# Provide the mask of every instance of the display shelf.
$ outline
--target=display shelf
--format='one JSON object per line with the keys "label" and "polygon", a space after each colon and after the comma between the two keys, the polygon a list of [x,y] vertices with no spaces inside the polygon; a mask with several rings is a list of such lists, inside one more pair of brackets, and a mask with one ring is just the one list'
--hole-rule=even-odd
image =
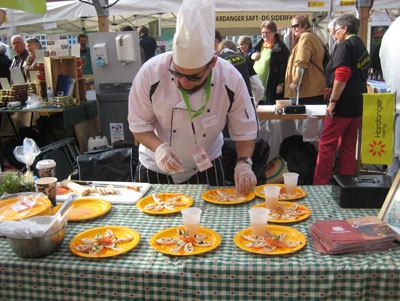
{"label": "display shelf", "polygon": [[46,85],[51,87],[54,95],[56,94],[55,91],[57,85],[57,81],[60,75],[67,75],[71,78],[75,79],[73,94],[72,96],[76,98],[78,104],[82,102],[86,101],[86,90],[84,78],[79,78],[78,76],[77,57],[71,56],[67,56],[63,57],[45,57],[45,62],[44,60],[45,67]]}

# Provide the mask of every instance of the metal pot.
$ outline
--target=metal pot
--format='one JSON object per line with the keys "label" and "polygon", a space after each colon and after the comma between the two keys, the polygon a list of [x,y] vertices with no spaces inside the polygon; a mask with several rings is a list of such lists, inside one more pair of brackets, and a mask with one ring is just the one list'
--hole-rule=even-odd
{"label": "metal pot", "polygon": [[6,238],[13,251],[19,256],[23,258],[38,258],[47,256],[53,253],[58,250],[61,246],[64,240],[65,234],[65,227],[60,230],[50,235],[38,238],[28,239],[22,239]]}

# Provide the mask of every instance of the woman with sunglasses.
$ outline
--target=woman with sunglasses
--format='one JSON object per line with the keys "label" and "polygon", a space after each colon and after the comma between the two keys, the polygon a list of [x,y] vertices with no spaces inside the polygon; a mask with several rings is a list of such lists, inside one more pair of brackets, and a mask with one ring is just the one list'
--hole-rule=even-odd
{"label": "woman with sunglasses", "polygon": [[337,47],[333,55],[326,68],[326,81],[328,86],[331,90],[328,95],[329,103],[327,109],[327,113],[319,143],[319,150],[316,167],[314,175],[314,185],[328,185],[330,182],[336,148],[339,147],[339,175],[355,175],[355,156],[357,137],[357,131],[362,115],[362,103],[363,99],[362,94],[367,92],[366,83],[369,67],[371,62],[370,57],[361,39],[356,36],[361,22],[354,15],[344,15],[337,18],[335,25],[335,37],[338,43]]}
{"label": "woman with sunglasses", "polygon": [[285,98],[296,99],[298,90],[300,89],[299,100],[299,105],[312,104],[323,104],[324,100],[325,82],[323,60],[324,56],[324,48],[322,42],[310,27],[310,23],[306,15],[296,15],[291,21],[292,32],[295,37],[295,44],[290,54],[286,71],[285,82]]}

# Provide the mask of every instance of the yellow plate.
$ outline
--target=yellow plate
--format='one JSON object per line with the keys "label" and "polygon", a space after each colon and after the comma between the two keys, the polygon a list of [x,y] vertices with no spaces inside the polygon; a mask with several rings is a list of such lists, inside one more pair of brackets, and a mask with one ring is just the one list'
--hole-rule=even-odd
{"label": "yellow plate", "polygon": [[[37,202],[33,208],[28,208],[24,209],[24,205],[19,205],[16,203],[20,203],[24,200],[21,196],[17,197],[15,195],[8,198],[10,199],[5,199],[0,201],[0,221],[13,221],[27,218],[36,216],[45,215],[51,214],[51,204],[50,200],[46,197],[41,197],[37,199]],[[36,194],[26,196],[27,200],[32,201]]]}
{"label": "yellow plate", "polygon": [[139,200],[136,205],[138,209],[150,214],[170,214],[180,212],[182,209],[190,207],[193,203],[193,199],[189,196],[177,193],[160,193],[156,195],[165,202],[169,199],[179,196],[181,196],[181,201],[183,202],[187,202],[187,205],[179,207],[178,206],[176,210],[168,210],[164,208],[161,210],[157,212],[144,209],[147,205],[155,203],[151,195],[148,196]]}
{"label": "yellow plate", "polygon": [[221,238],[219,234],[215,231],[207,228],[201,227],[199,229],[199,234],[205,234],[209,237],[203,241],[212,241],[213,245],[209,247],[201,247],[193,246],[194,251],[191,253],[184,253],[183,247],[179,253],[175,252],[168,251],[176,245],[168,245],[170,246],[163,245],[159,245],[156,241],[157,239],[164,238],[178,237],[177,229],[185,230],[183,226],[179,226],[181,227],[177,227],[166,229],[156,234],[151,238],[150,243],[153,248],[163,253],[171,255],[182,256],[186,256],[195,255],[208,252],[218,247],[221,243]]}
{"label": "yellow plate", "polygon": [[267,225],[267,230],[273,234],[278,235],[282,233],[286,233],[288,235],[284,241],[301,241],[301,244],[294,248],[283,248],[277,247],[274,251],[270,252],[263,252],[259,249],[246,247],[246,245],[251,242],[245,240],[242,236],[242,234],[247,235],[252,235],[252,231],[251,227],[243,230],[236,234],[234,241],[237,246],[242,249],[246,251],[259,254],[270,255],[278,255],[292,253],[297,251],[303,248],[306,244],[306,237],[300,232],[290,227],[285,226],[271,225]]}
{"label": "yellow plate", "polygon": [[242,201],[219,201],[211,197],[211,196],[216,195],[214,196],[218,195],[216,191],[218,190],[222,190],[226,192],[231,194],[235,194],[237,189],[233,188],[219,188],[217,189],[210,190],[203,192],[202,197],[205,201],[213,203],[227,205],[243,203],[250,201],[255,198],[255,194],[252,192],[248,192],[250,193],[246,196],[246,200]]}
{"label": "yellow plate", "polygon": [[[280,186],[281,188],[281,194],[286,193],[285,186],[284,184],[265,184],[263,185],[258,186],[253,190],[255,194],[255,195],[259,197],[264,198],[264,192],[263,190],[264,186],[268,186],[271,185],[276,186]],[[302,189],[298,187],[296,187],[296,194],[300,193],[300,195],[293,197],[289,197],[283,198],[285,197],[280,197],[279,200],[287,201],[292,200],[300,199],[306,196],[306,192]]]}
{"label": "yellow plate", "polygon": [[[110,257],[118,255],[125,253],[129,251],[138,245],[140,241],[140,235],[134,230],[126,227],[118,226],[107,226],[103,227],[99,227],[95,228],[82,232],[77,235],[71,240],[69,244],[69,248],[71,252],[79,256],[85,257],[98,258]],[[93,239],[97,233],[101,233],[102,236],[104,236],[107,229],[113,230],[115,237],[126,237],[128,234],[134,237],[132,241],[123,243],[116,244],[123,249],[119,251],[104,249],[98,254],[94,255],[77,251],[74,247],[82,244],[80,239],[84,238],[88,238]]]}
{"label": "yellow plate", "polygon": [[[301,216],[297,216],[295,219],[291,220],[287,220],[279,218],[280,219],[273,219],[269,218],[268,221],[269,222],[280,223],[292,223],[304,220],[308,218],[311,214],[311,212],[309,208],[301,204],[298,204],[299,207],[298,210],[305,210],[306,212],[305,214]],[[293,203],[291,202],[286,202],[280,201],[279,204],[284,204],[286,208],[287,208],[293,205]],[[252,207],[252,208],[259,207],[264,207],[265,209],[266,205],[265,202],[263,202]],[[270,213],[271,216],[274,213]]]}
{"label": "yellow plate", "polygon": [[82,199],[77,199],[73,201],[74,206],[71,211],[69,221],[79,221],[91,219],[101,216],[108,212],[111,208],[111,204],[107,201],[102,199],[94,198],[80,198]]}

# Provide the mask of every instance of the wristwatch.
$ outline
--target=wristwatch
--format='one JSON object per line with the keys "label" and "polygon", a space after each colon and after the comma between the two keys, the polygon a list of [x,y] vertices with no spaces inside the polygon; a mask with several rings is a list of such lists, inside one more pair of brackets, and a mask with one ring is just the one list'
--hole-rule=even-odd
{"label": "wristwatch", "polygon": [[330,103],[332,103],[336,104],[338,100],[336,99],[331,98],[330,101]]}
{"label": "wristwatch", "polygon": [[251,158],[247,157],[240,157],[237,159],[237,163],[239,161],[243,161],[252,166],[253,164],[253,162]]}

